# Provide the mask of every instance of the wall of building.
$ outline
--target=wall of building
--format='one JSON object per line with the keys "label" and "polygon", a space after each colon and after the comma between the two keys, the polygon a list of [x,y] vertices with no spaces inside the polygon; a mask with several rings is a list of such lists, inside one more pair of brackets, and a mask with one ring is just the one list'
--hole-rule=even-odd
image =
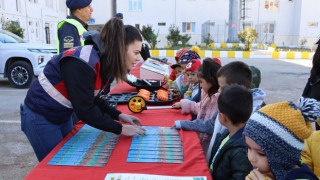
{"label": "wall of building", "polygon": [[[144,25],[151,25],[155,31],[155,32],[159,32],[159,41],[158,46],[161,47],[167,45],[166,36],[168,35],[168,31],[169,27],[173,24],[180,29],[181,34],[187,34],[182,32],[182,22],[195,22],[195,32],[189,33],[192,37],[189,42],[191,44],[201,44],[201,28],[202,24],[208,21],[215,22],[216,30],[212,30],[215,35],[219,34],[219,36],[225,34],[225,23],[228,17],[228,0],[149,0],[147,1],[142,1],[142,11],[129,11],[129,1],[117,1],[117,12],[123,12],[124,16],[124,21],[125,23],[134,25],[139,24],[140,28]],[[165,25],[158,26],[160,25],[157,23],[165,23]],[[219,8],[216,7],[219,3]],[[219,39],[218,37],[215,39]]]}
{"label": "wall of building", "polygon": [[[143,25],[152,25],[155,32],[159,32],[159,41],[158,46],[162,47],[168,44],[166,38],[170,24],[175,24],[180,30],[182,35],[182,22],[195,22],[195,32],[189,33],[192,37],[189,42],[191,44],[201,44],[201,38],[202,24],[209,21],[212,25],[208,28],[215,42],[225,42],[228,37],[229,5],[229,0],[154,0],[142,1],[142,7],[141,11],[129,11],[129,4],[130,0],[117,2],[117,12],[124,12],[124,22],[133,25],[139,24],[140,28]],[[295,1],[283,0],[279,0],[279,9],[275,11],[266,10],[265,5],[265,0],[246,0],[246,15],[245,22],[249,23],[256,29],[260,36],[257,40],[257,43],[275,43],[279,45],[290,46],[299,44],[300,41],[305,35],[309,42],[318,37],[319,31],[318,27],[311,28],[307,28],[306,22],[313,21],[318,22],[320,18],[313,15],[316,10],[310,12],[310,7],[316,8],[315,4],[320,4],[318,0],[310,0],[302,2],[302,0],[293,0]],[[274,24],[274,33],[265,33],[264,28],[265,24]],[[237,25],[242,28],[243,21],[239,21]],[[161,22],[165,23],[165,26],[158,26]]]}
{"label": "wall of building", "polygon": [[299,32],[300,34],[300,39],[301,39],[305,38],[307,41],[306,45],[308,46],[312,46],[318,41],[320,34],[320,14],[318,13],[319,1],[317,0],[310,0],[306,1],[303,1],[303,4],[301,1],[301,16]]}
{"label": "wall of building", "polygon": [[55,44],[56,35],[57,29],[57,23],[66,17],[67,13],[67,9],[65,4],[65,0],[19,0],[15,1],[9,0],[0,0],[1,7],[0,11],[1,17],[1,22],[6,21],[18,21],[20,25],[24,30],[24,39],[30,42],[41,43]]}
{"label": "wall of building", "polygon": [[91,4],[91,5],[93,8],[92,20],[93,18],[96,24],[105,24],[110,18],[114,16],[114,14],[112,12],[112,8],[111,4],[112,0],[93,0]]}

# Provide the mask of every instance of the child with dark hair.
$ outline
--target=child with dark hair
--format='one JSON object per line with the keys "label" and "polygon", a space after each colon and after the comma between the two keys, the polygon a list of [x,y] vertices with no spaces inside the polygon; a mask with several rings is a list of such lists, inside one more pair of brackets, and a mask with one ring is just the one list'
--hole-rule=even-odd
{"label": "child with dark hair", "polygon": [[170,80],[173,81],[177,78],[175,77],[179,77],[180,76],[182,72],[182,68],[180,63],[178,63],[171,65],[171,67],[172,71],[169,77]]}
{"label": "child with dark hair", "polygon": [[[224,66],[218,71],[217,75],[219,83],[222,82],[224,86],[226,84],[230,84],[234,83],[242,85],[249,89],[251,87],[252,79],[252,74],[250,69],[248,65],[243,62],[238,61],[234,61]],[[220,78],[220,82],[219,80]]]}
{"label": "child with dark hair", "polygon": [[171,67],[171,69],[174,71],[171,71],[169,78],[170,80],[175,81],[177,77],[179,77],[181,75],[183,68],[181,65],[180,60],[180,59],[185,53],[189,51],[189,49],[185,48],[181,48],[183,49],[178,50],[175,56],[176,64],[173,64]]}
{"label": "child with dark hair", "polygon": [[247,157],[246,152],[246,144],[244,139],[242,135],[245,125],[251,114],[253,105],[252,95],[249,89],[246,88],[246,87],[235,84],[234,84],[223,87],[218,99],[218,106],[219,112],[218,114],[220,123],[225,126],[228,130],[221,135],[221,141],[217,141],[214,147],[218,147],[215,149],[213,149],[214,156],[210,164],[210,168],[211,174],[213,179],[244,179],[245,177],[250,171],[252,167]]}
{"label": "child with dark hair", "polygon": [[[219,88],[218,81],[216,77],[217,72],[221,66],[217,62],[210,58],[205,58],[201,67],[198,69],[197,74],[200,85],[202,89],[201,92],[201,98],[200,102],[196,103],[195,101],[184,99],[179,102],[174,104],[172,108],[182,108],[182,113],[193,113],[197,115],[198,121],[205,121],[211,118],[217,111],[217,106],[216,102],[218,97],[216,93],[217,93]],[[193,121],[182,121],[178,120],[174,122],[177,129],[193,130],[194,131],[201,132],[201,126],[197,126],[199,122]],[[199,135],[202,147],[205,152],[207,151],[211,136],[211,134],[200,133]]]}
{"label": "child with dark hair", "polygon": [[260,180],[271,179],[284,180],[307,179],[316,180],[318,179],[306,165],[300,162],[300,154],[304,146],[304,140],[310,136],[312,132],[311,122],[316,122],[320,117],[320,107],[318,103],[315,99],[310,99],[301,97],[297,106],[292,102],[281,102],[265,106],[256,112],[251,116],[244,129],[243,134],[248,147],[248,158],[252,165],[253,169],[246,178],[246,180]]}
{"label": "child with dark hair", "polygon": [[187,78],[187,76],[185,76],[186,71],[186,67],[189,62],[193,59],[201,59],[199,55],[197,52],[190,50],[186,51],[186,52],[184,51],[180,53],[185,53],[180,55],[179,63],[182,69],[182,74],[175,79],[170,88],[176,90],[177,94],[183,97],[184,93],[188,90],[189,86],[189,82]]}
{"label": "child with dark hair", "polygon": [[[252,82],[252,73],[248,65],[243,62],[239,61],[235,61],[225,65],[218,71],[217,76],[220,88],[222,88],[227,85],[234,84],[238,84],[250,89]],[[217,143],[214,142],[221,140],[221,135],[228,129],[222,125],[218,119],[220,117],[214,117],[203,127],[206,127],[205,132],[209,133],[210,132],[212,133],[212,137],[210,143],[206,156],[206,159],[209,164],[212,160],[213,156],[211,149],[216,148],[212,146]],[[255,88],[251,90],[253,101],[253,105],[252,112],[254,112],[262,106],[264,97],[267,96],[263,90]]]}

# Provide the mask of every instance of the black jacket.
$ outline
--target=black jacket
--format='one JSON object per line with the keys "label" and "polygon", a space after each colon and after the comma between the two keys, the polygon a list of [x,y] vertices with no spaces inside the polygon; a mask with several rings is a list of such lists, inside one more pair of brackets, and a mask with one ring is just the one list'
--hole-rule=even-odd
{"label": "black jacket", "polygon": [[[218,180],[222,179],[226,180],[228,179],[239,180],[243,180],[249,174],[252,169],[252,166],[247,157],[246,144],[244,138],[242,134],[244,129],[242,128],[232,136],[220,150],[213,162],[213,167],[211,172],[212,178]],[[223,134],[217,144],[213,146],[213,155],[218,151],[217,147],[219,147],[222,140],[229,134]]]}
{"label": "black jacket", "polygon": [[315,76],[317,77],[311,77],[309,78],[302,95],[304,97],[313,98],[319,101],[320,101],[320,76]]}

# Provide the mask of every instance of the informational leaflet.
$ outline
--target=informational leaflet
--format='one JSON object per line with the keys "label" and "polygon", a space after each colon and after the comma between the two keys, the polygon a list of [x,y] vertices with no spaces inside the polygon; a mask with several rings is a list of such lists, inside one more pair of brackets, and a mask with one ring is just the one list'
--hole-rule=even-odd
{"label": "informational leaflet", "polygon": [[204,176],[168,176],[160,175],[142,174],[124,173],[110,173],[106,175],[105,180],[206,180],[208,179]]}
{"label": "informational leaflet", "polygon": [[143,127],[146,131],[146,136],[137,136],[133,137],[131,146],[130,147],[127,162],[137,162],[172,163],[183,163],[184,159],[183,154],[183,150],[181,140],[178,131],[175,129],[168,127],[145,126]]}
{"label": "informational leaflet", "polygon": [[88,125],[84,125],[72,138],[67,141],[64,145],[57,153],[48,163],[50,165],[73,166],[84,166],[103,167],[107,163],[116,143],[117,143],[119,139],[119,135],[116,135],[112,133],[96,129]]}

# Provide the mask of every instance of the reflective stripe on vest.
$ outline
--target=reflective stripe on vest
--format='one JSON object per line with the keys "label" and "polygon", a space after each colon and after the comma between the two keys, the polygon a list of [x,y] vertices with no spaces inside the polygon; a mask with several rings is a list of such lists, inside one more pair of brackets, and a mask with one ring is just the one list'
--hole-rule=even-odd
{"label": "reflective stripe on vest", "polygon": [[[80,56],[79,56],[80,58],[88,63],[90,59],[90,53],[92,50],[93,46],[83,46],[80,52]],[[97,96],[100,90],[99,88],[99,90],[95,90],[94,92],[94,96]]]}
{"label": "reflective stripe on vest", "polygon": [[[70,100],[65,97],[60,91],[60,90],[55,87],[46,76],[44,73],[45,71],[39,75],[38,79],[39,83],[46,93],[57,102],[65,107],[72,109],[73,108],[71,103]],[[88,65],[92,63],[90,60],[93,49],[93,45],[86,45],[88,46],[84,46],[70,49],[64,52],[64,54],[69,54],[66,56],[62,56],[60,59],[64,58],[69,56],[72,57],[77,58],[87,63],[89,64],[87,65],[94,67],[92,68],[98,67],[98,69],[93,69],[97,72],[101,71],[100,70],[100,66],[96,66],[95,64]],[[101,75],[96,73],[97,76],[95,85],[94,96],[96,96],[99,92],[101,88],[101,83],[100,76]],[[78,56],[73,56],[73,53],[75,53],[77,49],[80,49],[80,54],[79,52]],[[69,53],[69,52],[71,52],[70,56]]]}
{"label": "reflective stripe on vest", "polygon": [[90,53],[92,50],[93,46],[83,46],[80,52],[80,56],[79,56],[80,58],[88,63],[90,58]]}
{"label": "reflective stripe on vest", "polygon": [[[58,31],[62,26],[63,24],[67,22],[67,23],[71,24],[76,27],[79,35],[80,39],[81,46],[84,46],[84,39],[82,37],[83,33],[87,31],[80,22],[74,19],[66,19],[58,23]],[[58,32],[57,35],[57,52],[59,55],[60,51],[60,42],[58,36]]]}
{"label": "reflective stripe on vest", "polygon": [[39,75],[38,79],[40,84],[44,90],[45,90],[47,94],[59,103],[64,106],[71,109],[73,108],[71,102],[66,98],[52,85],[43,72]]}

